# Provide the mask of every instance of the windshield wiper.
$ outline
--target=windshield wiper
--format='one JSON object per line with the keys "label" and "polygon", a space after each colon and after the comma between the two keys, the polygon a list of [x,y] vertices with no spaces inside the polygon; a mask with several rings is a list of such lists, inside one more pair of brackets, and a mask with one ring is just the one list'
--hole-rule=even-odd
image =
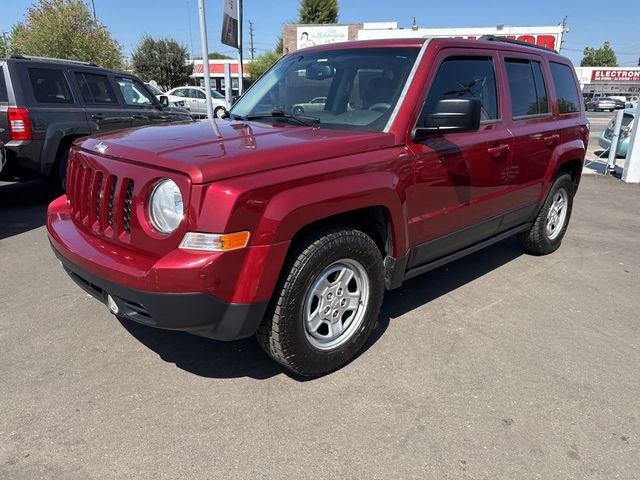
{"label": "windshield wiper", "polygon": [[295,120],[300,124],[306,126],[312,126],[316,125],[320,123],[320,119],[317,117],[308,116],[304,115],[295,115],[284,111],[279,109],[275,109],[268,113],[249,114],[242,119],[248,120],[264,118],[281,118],[289,120]]}

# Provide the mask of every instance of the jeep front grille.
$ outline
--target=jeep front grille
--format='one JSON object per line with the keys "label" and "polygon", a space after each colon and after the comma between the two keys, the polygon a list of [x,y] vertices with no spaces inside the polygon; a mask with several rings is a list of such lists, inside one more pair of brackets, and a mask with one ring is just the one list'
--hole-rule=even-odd
{"label": "jeep front grille", "polygon": [[131,234],[134,181],[129,178],[121,178],[69,159],[66,190],[71,212],[77,221],[94,230],[114,237],[124,233]]}

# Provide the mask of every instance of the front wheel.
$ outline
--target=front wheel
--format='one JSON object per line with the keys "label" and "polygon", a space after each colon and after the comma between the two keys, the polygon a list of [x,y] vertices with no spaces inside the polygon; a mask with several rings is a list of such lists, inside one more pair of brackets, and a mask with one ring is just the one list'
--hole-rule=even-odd
{"label": "front wheel", "polygon": [[275,360],[291,371],[306,376],[319,376],[340,368],[354,358],[369,337],[377,320],[384,292],[384,278],[381,253],[375,242],[363,232],[347,227],[334,227],[321,230],[299,243],[286,264],[266,317],[258,331],[257,338],[263,349]]}
{"label": "front wheel", "polygon": [[224,107],[220,106],[221,107],[216,107],[214,110],[214,115],[215,117],[220,119],[224,118],[227,112],[227,111]]}
{"label": "front wheel", "polygon": [[537,255],[543,255],[551,253],[559,248],[569,223],[575,191],[575,185],[570,175],[564,173],[554,181],[547,198],[530,229],[519,235],[519,240],[525,251]]}

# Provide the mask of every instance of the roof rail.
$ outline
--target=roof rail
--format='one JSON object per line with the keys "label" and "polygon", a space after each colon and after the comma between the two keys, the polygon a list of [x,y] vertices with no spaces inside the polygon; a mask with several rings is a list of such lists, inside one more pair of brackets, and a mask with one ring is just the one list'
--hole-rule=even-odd
{"label": "roof rail", "polygon": [[83,61],[56,58],[48,57],[37,56],[33,56],[18,54],[13,54],[8,58],[29,60],[44,61],[60,63],[68,63],[84,65],[89,66],[97,66],[95,63]]}
{"label": "roof rail", "polygon": [[535,48],[543,50],[547,52],[559,53],[554,50],[546,47],[518,40],[501,37],[494,35],[484,35],[480,37],[479,36],[478,40],[495,41],[513,44],[523,46]]}

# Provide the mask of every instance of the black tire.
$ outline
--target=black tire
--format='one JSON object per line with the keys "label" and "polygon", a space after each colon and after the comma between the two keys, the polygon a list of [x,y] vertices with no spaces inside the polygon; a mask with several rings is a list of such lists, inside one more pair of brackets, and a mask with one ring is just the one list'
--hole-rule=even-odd
{"label": "black tire", "polygon": [[227,111],[224,107],[220,106],[214,109],[214,116],[217,118],[224,118],[224,115],[226,115]]}
{"label": "black tire", "polygon": [[[575,190],[575,185],[570,175],[566,174],[562,174],[556,178],[543,205],[532,226],[529,230],[519,234],[518,238],[523,249],[527,252],[536,255],[545,255],[553,252],[559,248],[569,223],[571,215]],[[566,192],[565,207],[565,211],[561,225],[557,225],[550,234],[547,225],[550,212],[555,202],[562,191]]]}
{"label": "black tire", "polygon": [[66,178],[68,159],[69,148],[64,148],[58,155],[49,176],[48,181],[51,190],[57,194],[63,194],[66,190]]}
{"label": "black tire", "polygon": [[[264,320],[257,333],[257,338],[262,348],[276,361],[292,372],[305,376],[320,376],[342,367],[355,357],[370,335],[377,321],[384,293],[384,274],[381,253],[374,241],[363,232],[347,227],[336,226],[322,229],[307,237],[295,247],[283,268],[279,282]],[[335,265],[342,265],[339,261],[355,261],[367,273],[369,290],[366,302],[357,307],[359,313],[353,313],[360,321],[352,320],[353,329],[345,327],[343,343],[327,349],[317,348],[305,325],[305,311],[308,306],[307,299],[314,297],[310,293],[324,273]],[[316,307],[320,311],[321,303]]]}

